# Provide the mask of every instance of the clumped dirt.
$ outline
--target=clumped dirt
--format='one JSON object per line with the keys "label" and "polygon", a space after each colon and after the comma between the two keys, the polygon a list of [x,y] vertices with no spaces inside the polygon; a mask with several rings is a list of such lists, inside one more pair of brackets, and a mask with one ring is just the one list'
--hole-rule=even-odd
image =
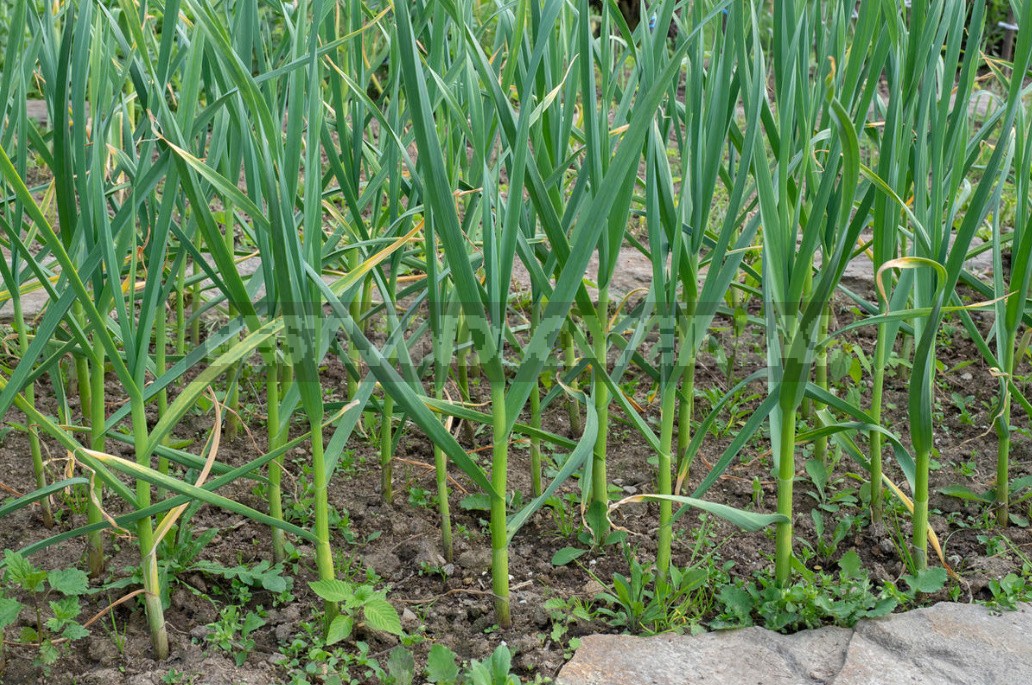
{"label": "clumped dirt", "polygon": [[[406,631],[423,639],[406,641],[420,663],[433,643],[449,645],[462,659],[484,659],[503,640],[516,655],[514,664],[521,675],[554,677],[568,655],[569,640],[582,634],[617,630],[603,622],[572,619],[562,639],[551,639],[555,617],[543,606],[549,598],[580,598],[590,603],[616,573],[627,573],[625,554],[615,545],[587,554],[568,566],[554,567],[550,561],[555,551],[578,542],[560,532],[563,515],[546,507],[515,537],[511,549],[513,628],[500,632],[494,625],[489,575],[490,555],[485,512],[463,507],[464,492],[474,489],[456,469],[451,501],[455,530],[455,558],[449,563],[440,554],[438,517],[428,494],[434,491],[431,447],[415,428],[405,432],[395,453],[395,501],[386,504],[381,497],[377,447],[360,435],[353,436],[331,483],[330,502],[341,518],[332,531],[339,574],[378,583],[401,614]],[[295,539],[299,556],[286,571],[293,577],[293,600],[279,606],[273,593],[254,588],[245,608],[264,612],[265,625],[252,634],[254,645],[242,666],[205,640],[205,625],[215,621],[234,589],[227,579],[192,569],[173,579],[168,619],[172,657],[161,664],[152,660],[142,607],[133,599],[114,608],[90,626],[92,635],[73,644],[47,675],[32,663],[35,649],[10,643],[4,683],[124,683],[138,685],[167,682],[268,684],[286,681],[280,652],[313,623],[320,604],[306,584],[315,577],[312,548]],[[991,427],[995,380],[972,345],[956,321],[946,325],[938,350],[943,367],[936,384],[938,465],[932,476],[932,522],[948,561],[962,578],[962,599],[988,599],[987,583],[1021,567],[1015,556],[987,551],[984,507],[939,494],[937,488],[958,482],[981,492],[994,482],[996,439]],[[215,527],[220,532],[197,559],[230,566],[255,564],[271,556],[267,529],[206,505],[189,522],[195,536]],[[772,511],[776,497],[768,441],[759,440],[746,447],[706,497],[735,507]],[[898,580],[905,571],[897,543],[910,533],[904,516],[888,516],[884,529],[857,526],[838,547],[831,559],[812,558],[811,565],[833,568],[837,555],[855,549],[875,580]],[[714,344],[698,360],[696,418],[709,411],[706,391],[722,394],[729,387],[722,358],[736,349],[736,379],[760,367],[761,330],[734,341],[728,321],[718,321]],[[610,422],[609,479],[626,493],[648,492],[655,486],[650,450],[614,406]],[[770,532],[745,534],[712,520],[705,538],[717,541],[720,560],[733,562],[731,576],[746,577],[770,565],[774,547]],[[68,500],[56,509],[66,512],[53,530],[44,530],[37,509],[24,509],[2,519],[0,549],[16,549],[85,523],[84,514]],[[218,460],[235,466],[262,453],[264,411],[256,380],[243,382],[246,433],[223,441]],[[653,559],[658,510],[654,505],[632,504],[615,511],[612,523],[628,531],[627,549],[643,561]],[[747,392],[733,414],[724,412],[720,423],[728,429],[706,440],[685,490],[689,492],[718,458],[765,390],[759,385]],[[6,433],[0,446],[0,480],[6,496],[33,488],[27,437],[17,430]],[[811,512],[818,500],[803,468],[810,446],[801,446],[796,494],[798,546],[817,546]],[[887,380],[885,425],[907,441],[907,367],[895,366]],[[83,567],[84,540],[77,538],[47,548],[31,557],[42,568]],[[109,540],[109,582],[126,578],[138,555],[129,537],[116,535]],[[690,564],[699,539],[699,518],[690,513],[676,523],[674,564]],[[529,457],[526,443],[516,442],[512,448],[510,489],[529,499]],[[648,379],[629,375],[624,390],[645,408],[649,421],[659,417]],[[193,439],[195,452],[211,429],[211,415],[195,414],[178,426],[175,439]],[[843,456],[829,479],[830,491],[859,487],[861,467]],[[84,598],[83,619],[100,612],[134,588],[105,589],[99,582],[97,592]],[[1029,438],[1017,433],[1012,447],[1012,478],[1032,473]],[[356,637],[368,645],[369,655],[383,664],[397,639],[360,629]],[[299,448],[288,456],[287,495],[299,494],[307,452]],[[260,510],[265,506],[253,483],[240,481],[220,493]],[[454,430],[486,467],[490,432],[479,431],[471,438],[458,426]],[[571,433],[564,405],[547,409],[543,427],[564,436]],[[345,376],[341,363],[331,357],[324,370],[325,387],[344,392]],[[874,344],[874,330],[865,328],[845,340],[870,358]],[[1032,545],[1030,530],[1014,525],[1002,532],[1025,554]],[[45,440],[52,473],[70,468],[63,451]],[[36,384],[42,410],[54,412],[51,389],[43,382]],[[860,505],[825,514],[831,531],[840,515],[864,516]],[[108,383],[109,412],[124,400],[116,383]],[[844,300],[835,309],[840,326],[856,315]],[[579,528],[579,511],[572,505],[564,512],[566,524]],[[865,372],[859,385],[863,407],[869,403],[870,386]],[[897,484],[905,481],[890,458],[886,470]],[[111,441],[108,451],[130,457],[128,447]],[[1029,421],[1016,409],[1013,423],[1027,429]],[[350,674],[361,682],[368,673],[359,667]],[[574,492],[578,483],[574,479],[560,493]],[[12,410],[9,421],[22,419]]]}

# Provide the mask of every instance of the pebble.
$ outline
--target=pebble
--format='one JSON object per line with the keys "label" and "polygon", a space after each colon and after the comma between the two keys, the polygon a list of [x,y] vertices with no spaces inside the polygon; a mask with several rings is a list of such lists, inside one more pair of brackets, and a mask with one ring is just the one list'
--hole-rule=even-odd
{"label": "pebble", "polygon": [[193,574],[189,577],[187,582],[197,590],[202,593],[207,593],[208,589],[207,584],[199,574]]}
{"label": "pebble", "polygon": [[469,570],[480,570],[489,568],[491,563],[491,554],[490,550],[484,549],[476,549],[463,552],[457,557],[456,562],[460,567]]}

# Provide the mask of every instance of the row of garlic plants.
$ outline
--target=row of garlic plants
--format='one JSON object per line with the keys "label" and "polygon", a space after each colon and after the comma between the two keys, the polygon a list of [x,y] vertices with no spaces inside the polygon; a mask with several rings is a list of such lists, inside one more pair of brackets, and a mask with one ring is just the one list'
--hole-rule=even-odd
{"label": "row of garlic plants", "polygon": [[[775,579],[785,585],[793,574],[793,490],[801,442],[846,445],[871,477],[871,521],[882,520],[885,444],[912,489],[914,562],[928,564],[928,473],[931,451],[936,334],[947,312],[962,318],[999,381],[996,516],[1007,524],[1011,407],[1031,408],[1016,378],[1027,349],[1032,123],[1025,106],[1032,31],[1019,31],[1012,64],[981,55],[985,7],[956,0],[917,0],[913,3],[713,0],[652,2],[650,20],[631,27],[610,2],[597,14],[587,0],[518,0],[514,2],[306,0],[276,6],[249,2],[76,0],[45,8],[15,2],[0,78],[0,161],[4,299],[12,306],[16,359],[0,376],[0,414],[27,433],[36,489],[0,507],[0,514],[35,505],[49,527],[53,494],[72,487],[87,493],[88,521],[26,547],[26,554],[78,535],[87,538],[89,572],[104,576],[106,531],[132,528],[139,548],[146,610],[156,655],[167,655],[158,546],[191,504],[209,504],[269,526],[269,555],[282,560],[288,535],[312,545],[318,580],[335,579],[327,493],[342,451],[353,440],[375,440],[380,448],[384,500],[393,497],[392,456],[404,430],[421,431],[433,445],[443,554],[452,556],[448,478],[462,477],[489,499],[493,590],[498,624],[510,625],[508,550],[513,537],[563,484],[578,481],[584,519],[599,543],[609,532],[608,428],[615,414],[633,425],[657,463],[654,492],[643,498],[658,501],[657,585],[668,583],[675,523],[686,507],[702,509],[750,530],[776,526]],[[704,416],[695,414],[695,364],[716,318],[751,303],[765,338],[767,366],[741,380]],[[743,450],[754,448],[769,431],[777,489],[776,512],[747,512],[705,500],[707,493]],[[833,338],[861,325],[878,327],[869,406],[854,406],[829,389],[827,349]],[[238,431],[242,370],[259,359],[266,452],[234,467],[219,461],[218,447]],[[711,423],[742,386],[766,383],[765,397],[708,473],[690,472]],[[310,457],[315,513],[310,530],[284,520],[284,455],[300,445]],[[911,339],[910,426],[887,426],[882,418],[885,370],[899,337]],[[610,286],[626,249],[640,250],[652,265],[652,284],[639,302],[614,301]],[[531,500],[511,510],[510,449],[518,435],[531,444]],[[874,261],[878,297],[869,301],[841,287],[846,265],[865,254]],[[203,446],[176,443],[175,427],[197,407],[214,407],[212,433]],[[964,266],[978,232],[987,234],[997,268],[991,282],[979,282]],[[654,379],[657,423],[620,386],[628,372]],[[240,479],[264,483],[269,502],[261,512],[218,493]],[[51,481],[40,441],[57,443],[79,467],[68,478]],[[843,330],[830,330],[833,298],[854,297],[867,316]],[[319,369],[333,356],[348,372],[345,401],[330,400]],[[995,314],[992,332],[980,332],[957,291],[962,282]],[[456,425],[482,426],[490,436],[490,463],[479,464]],[[542,414],[561,403],[572,421],[569,436],[542,430]],[[542,466],[542,442],[568,455],[549,481]],[[26,112],[30,96],[45,99],[50,121],[42,128]],[[44,290],[48,306],[28,321],[21,298]],[[969,107],[979,80],[994,101],[984,114]],[[529,305],[517,302],[516,267],[529,275]],[[1014,3],[1019,26],[1032,26],[1032,1]],[[113,455],[115,443],[131,445],[134,460]],[[37,403],[43,386],[55,402]]]}

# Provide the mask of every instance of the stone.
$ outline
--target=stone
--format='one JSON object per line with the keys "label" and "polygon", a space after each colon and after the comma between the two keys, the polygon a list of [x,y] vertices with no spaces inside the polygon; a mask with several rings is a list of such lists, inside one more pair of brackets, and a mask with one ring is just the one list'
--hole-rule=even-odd
{"label": "stone", "polygon": [[1005,685],[1032,681],[1032,646],[1027,637],[1032,628],[1032,605],[1023,605],[1016,611],[995,615],[981,605],[941,603],[933,607],[895,615],[883,620],[862,622],[857,626],[847,652],[845,661],[835,681],[836,685],[912,683],[916,685],[933,685],[943,683],[983,683],[987,685]]}
{"label": "stone", "polygon": [[479,549],[468,550],[462,553],[457,557],[456,562],[458,566],[466,570],[479,571],[489,569],[491,564],[491,551],[486,549]]}
{"label": "stone", "polygon": [[107,636],[96,636],[89,642],[88,651],[88,656],[94,662],[102,666],[111,666],[116,663],[119,657],[119,653],[118,648],[114,641]]}
{"label": "stone", "polygon": [[923,685],[967,684],[1006,685],[1032,681],[1032,644],[1026,639],[1032,628],[1032,605],[1020,605],[1019,610],[996,616],[981,605],[941,603],[932,607],[861,622],[853,629],[827,627],[786,636],[757,627],[691,636],[665,635],[647,638],[607,635],[585,636],[573,659],[560,672],[557,682],[563,685],[675,685],[757,685],[782,682],[804,685],[893,685],[900,683]]}
{"label": "stone", "polygon": [[123,676],[117,668],[100,668],[85,674],[83,681],[83,685],[108,685],[112,683],[122,682]]}
{"label": "stone", "polygon": [[395,553],[400,561],[411,567],[419,569],[424,567],[439,568],[445,564],[445,560],[438,551],[436,541],[426,538],[414,538],[403,542],[396,547]]}
{"label": "stone", "polygon": [[208,585],[200,574],[192,574],[187,581],[190,585],[202,594],[206,594],[208,591]]}
{"label": "stone", "polygon": [[585,636],[574,657],[560,672],[558,682],[562,685],[725,685],[763,685],[780,682],[798,684],[824,683],[828,680],[813,678],[812,674],[826,674],[829,679],[840,664],[852,631],[840,628],[829,628],[786,636],[762,628],[754,627],[735,631],[708,633],[693,637],[666,635],[644,638],[604,635]]}
{"label": "stone", "polygon": [[162,681],[162,675],[156,671],[152,672],[142,673],[131,676],[125,681],[126,685],[159,685]]}
{"label": "stone", "polygon": [[275,627],[274,632],[276,640],[280,643],[288,643],[294,634],[295,625],[291,623],[281,623]]}
{"label": "stone", "polygon": [[366,566],[373,569],[376,573],[382,577],[389,578],[394,576],[400,569],[401,563],[397,555],[389,551],[385,551],[367,555],[363,558]]}

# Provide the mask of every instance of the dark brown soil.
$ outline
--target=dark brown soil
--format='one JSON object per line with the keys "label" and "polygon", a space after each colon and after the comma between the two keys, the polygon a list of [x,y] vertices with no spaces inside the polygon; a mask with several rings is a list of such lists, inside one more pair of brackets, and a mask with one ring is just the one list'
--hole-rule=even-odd
{"label": "dark brown soil", "polygon": [[[547,599],[578,597],[590,603],[616,573],[627,573],[627,561],[617,545],[591,552],[569,566],[555,567],[549,562],[555,551],[578,542],[559,533],[559,516],[546,507],[514,539],[511,549],[513,628],[497,631],[492,610],[486,513],[461,507],[468,481],[456,471],[451,501],[455,530],[455,560],[449,564],[440,556],[437,512],[425,493],[434,491],[431,445],[413,428],[403,436],[395,456],[395,502],[386,505],[381,498],[377,447],[354,435],[331,484],[330,501],[343,521],[333,528],[333,543],[340,576],[377,581],[404,618],[406,631],[423,639],[407,640],[419,663],[434,642],[450,646],[462,659],[484,659],[503,641],[516,653],[515,665],[521,674],[554,677],[568,655],[570,637],[617,630],[602,621],[571,620],[568,632],[558,641],[550,635],[557,618],[543,607]],[[279,607],[271,592],[253,589],[246,608],[266,611],[266,624],[253,635],[254,646],[242,667],[205,641],[203,626],[218,619],[219,609],[232,599],[232,584],[224,578],[190,570],[174,579],[167,616],[173,655],[163,664],[152,661],[142,608],[133,600],[118,606],[91,626],[92,635],[75,643],[47,674],[33,664],[34,648],[9,644],[5,683],[266,683],[287,682],[280,652],[314,620],[320,604],[306,584],[315,577],[312,548],[295,540],[301,558],[290,565],[294,599]],[[982,507],[938,494],[937,487],[958,482],[983,491],[994,482],[996,442],[991,411],[996,382],[981,358],[957,322],[949,322],[941,339],[936,398],[942,414],[937,419],[938,468],[933,473],[932,521],[950,565],[963,577],[961,599],[987,599],[987,583],[1021,567],[1014,555],[986,554],[987,514]],[[194,535],[215,527],[220,533],[198,558],[228,566],[255,564],[270,557],[268,530],[260,526],[206,505],[190,521]],[[747,509],[773,510],[775,497],[768,440],[749,444],[707,496],[711,500]],[[655,477],[649,450],[613,405],[608,456],[609,480],[628,493],[651,491]],[[865,524],[840,544],[834,556],[855,549],[876,580],[896,581],[906,570],[894,543],[909,534],[905,517],[889,514],[881,532]],[[717,541],[719,559],[734,562],[731,575],[742,578],[770,566],[774,548],[770,532],[746,534],[714,522],[706,538]],[[254,431],[223,442],[218,458],[226,464],[239,464],[263,452],[263,408],[254,383],[244,382],[244,424]],[[54,530],[44,530],[37,509],[27,509],[2,519],[0,549],[16,549],[85,522],[83,513],[65,513]],[[0,485],[7,495],[33,488],[27,438],[17,429],[6,434],[0,446]],[[628,548],[644,562],[653,559],[657,508],[636,503],[614,512],[613,523],[629,531]],[[724,434],[707,438],[685,492],[701,480],[766,390],[758,385],[749,392],[734,416],[723,414]],[[886,426],[907,441],[907,367],[898,365],[887,380]],[[816,546],[810,511],[817,503],[799,457],[795,502],[798,544]],[[737,379],[759,366],[762,332],[750,332],[737,343],[726,330],[717,334],[717,351],[737,349]],[[709,351],[699,359],[697,418],[709,411],[706,389],[726,389],[728,382],[720,361]],[[84,540],[72,539],[38,552],[32,560],[44,569],[83,565]],[[681,567],[691,563],[700,525],[698,517],[690,513],[676,523],[674,562]],[[109,541],[111,582],[126,577],[138,554],[130,539],[115,537]],[[517,442],[512,449],[510,489],[529,494],[528,446]],[[831,489],[859,488],[861,468],[844,456],[829,480]],[[1012,451],[1012,477],[1032,473],[1028,435],[1015,434]],[[196,414],[179,426],[176,438],[197,440],[196,451],[211,428],[211,416]],[[83,618],[92,616],[133,589],[101,589],[84,600]],[[625,388],[653,419],[659,414],[648,381],[631,377]],[[397,639],[360,630],[357,636],[382,665]],[[261,510],[265,505],[251,483],[239,482],[221,493]],[[301,448],[292,455],[285,484],[289,494],[299,490],[307,455]],[[570,433],[564,406],[552,406],[544,415],[545,428],[564,435]],[[339,361],[331,360],[325,370],[325,387],[344,389],[344,374]],[[1027,554],[1032,542],[1028,529],[1013,526],[1001,532]],[[874,330],[863,329],[846,340],[871,356]],[[51,472],[62,473],[69,467],[63,451],[47,442]],[[484,461],[490,436],[480,431],[468,447]],[[40,407],[48,411],[49,385],[39,383]],[[907,490],[899,469],[888,459],[887,473]],[[868,405],[870,390],[866,372],[860,386],[863,407]],[[842,304],[836,313],[841,324],[851,320],[850,306]],[[836,558],[814,558],[810,565],[832,567]],[[1016,408],[1013,423],[1027,429],[1028,421]],[[120,388],[109,383],[109,398],[121,402]],[[357,666],[350,675],[363,683],[368,672]],[[967,415],[956,406],[952,392],[965,399]],[[566,512],[577,529],[580,524],[575,505]],[[112,442],[110,451],[128,456],[126,447]],[[847,513],[864,516],[863,506],[853,506]],[[833,530],[837,514],[828,513],[828,528]],[[22,417],[13,410],[7,420],[18,423]],[[76,512],[69,501],[56,509]],[[573,492],[576,480],[562,490]]]}

